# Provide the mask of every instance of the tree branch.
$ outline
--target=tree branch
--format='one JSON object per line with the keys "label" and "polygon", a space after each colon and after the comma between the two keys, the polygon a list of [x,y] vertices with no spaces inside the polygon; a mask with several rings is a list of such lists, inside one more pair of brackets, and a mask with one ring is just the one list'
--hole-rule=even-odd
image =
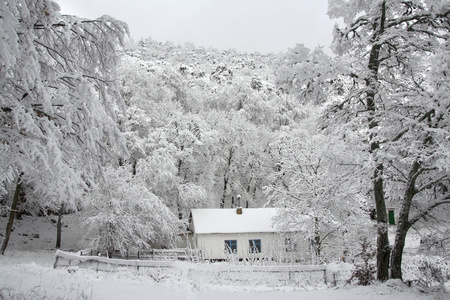
{"label": "tree branch", "polygon": [[[433,108],[427,112],[421,117],[417,120],[419,123],[422,122],[430,117],[435,113],[435,109]],[[409,128],[406,129],[401,132],[395,137],[391,140],[391,142],[395,142],[400,140],[403,136],[405,134],[411,129],[416,125],[414,125]]]}
{"label": "tree branch", "polygon": [[400,173],[400,174],[405,180],[406,181],[402,181],[406,183],[409,181],[409,178],[398,168],[391,162],[393,161],[389,161],[389,163],[396,171]]}
{"label": "tree branch", "polygon": [[445,174],[439,177],[434,180],[431,181],[426,184],[422,185],[422,186],[417,188],[418,193],[419,192],[422,192],[423,190],[431,188],[433,185],[447,178],[448,178],[448,174]]}
{"label": "tree branch", "polygon": [[408,221],[409,227],[415,224],[416,222],[425,217],[431,212],[431,210],[438,206],[446,204],[450,204],[450,193],[446,193],[437,200],[424,209],[418,213]]}

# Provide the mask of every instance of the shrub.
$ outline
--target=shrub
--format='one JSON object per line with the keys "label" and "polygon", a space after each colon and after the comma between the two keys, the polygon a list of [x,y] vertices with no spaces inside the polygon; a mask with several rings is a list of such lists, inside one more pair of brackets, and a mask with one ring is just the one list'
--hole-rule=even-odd
{"label": "shrub", "polygon": [[366,286],[371,284],[375,279],[375,266],[373,262],[373,259],[376,253],[376,251],[374,247],[370,241],[367,236],[361,236],[360,241],[361,251],[355,255],[355,259],[357,259],[357,262],[355,262],[355,269],[351,277],[346,283],[351,283],[355,279],[357,280],[357,284]]}
{"label": "shrub", "polygon": [[450,262],[444,258],[440,256],[435,256],[415,255],[413,256],[404,256],[402,267],[403,280],[410,283],[416,283],[423,286],[430,287],[439,285],[443,285],[450,280]]}

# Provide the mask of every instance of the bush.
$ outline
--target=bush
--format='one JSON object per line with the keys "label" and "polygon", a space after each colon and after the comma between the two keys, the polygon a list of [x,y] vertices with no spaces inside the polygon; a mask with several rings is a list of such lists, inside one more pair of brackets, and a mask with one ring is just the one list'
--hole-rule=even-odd
{"label": "bush", "polygon": [[450,256],[450,230],[445,231],[447,232],[441,233],[435,233],[426,235],[421,238],[420,242],[420,246],[419,250],[425,254],[430,254],[438,256],[446,256],[448,259]]}
{"label": "bush", "polygon": [[355,262],[355,270],[350,279],[346,282],[351,283],[355,279],[357,280],[357,284],[366,286],[371,284],[375,279],[375,266],[373,262],[374,257],[376,253],[376,251],[374,247],[370,241],[367,236],[361,236],[360,241],[361,251],[355,255],[355,259],[359,260],[359,262]]}
{"label": "bush", "polygon": [[423,286],[428,287],[443,285],[450,280],[450,262],[441,256],[434,256],[416,255],[414,256],[404,256],[402,265],[403,281],[411,283],[416,283]]}

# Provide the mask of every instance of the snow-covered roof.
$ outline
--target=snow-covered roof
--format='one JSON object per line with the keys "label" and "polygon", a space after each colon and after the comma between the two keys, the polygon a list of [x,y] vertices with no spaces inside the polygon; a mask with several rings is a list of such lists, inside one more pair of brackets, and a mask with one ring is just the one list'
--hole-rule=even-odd
{"label": "snow-covered roof", "polygon": [[279,232],[273,222],[273,219],[277,214],[278,209],[274,208],[243,208],[240,215],[236,213],[236,209],[192,209],[192,220],[193,228],[191,228],[195,234],[226,233],[241,233],[264,232]]}

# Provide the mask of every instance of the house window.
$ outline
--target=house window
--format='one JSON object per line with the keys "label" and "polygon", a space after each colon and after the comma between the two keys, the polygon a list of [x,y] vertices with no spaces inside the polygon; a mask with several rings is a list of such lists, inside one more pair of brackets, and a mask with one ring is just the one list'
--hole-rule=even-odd
{"label": "house window", "polygon": [[225,240],[225,253],[232,254],[237,254],[237,240]]}
{"label": "house window", "polygon": [[286,252],[295,252],[297,247],[297,246],[291,238],[286,238],[285,241]]}
{"label": "house window", "polygon": [[261,253],[261,239],[251,239],[253,240],[249,240],[249,252],[252,253]]}

